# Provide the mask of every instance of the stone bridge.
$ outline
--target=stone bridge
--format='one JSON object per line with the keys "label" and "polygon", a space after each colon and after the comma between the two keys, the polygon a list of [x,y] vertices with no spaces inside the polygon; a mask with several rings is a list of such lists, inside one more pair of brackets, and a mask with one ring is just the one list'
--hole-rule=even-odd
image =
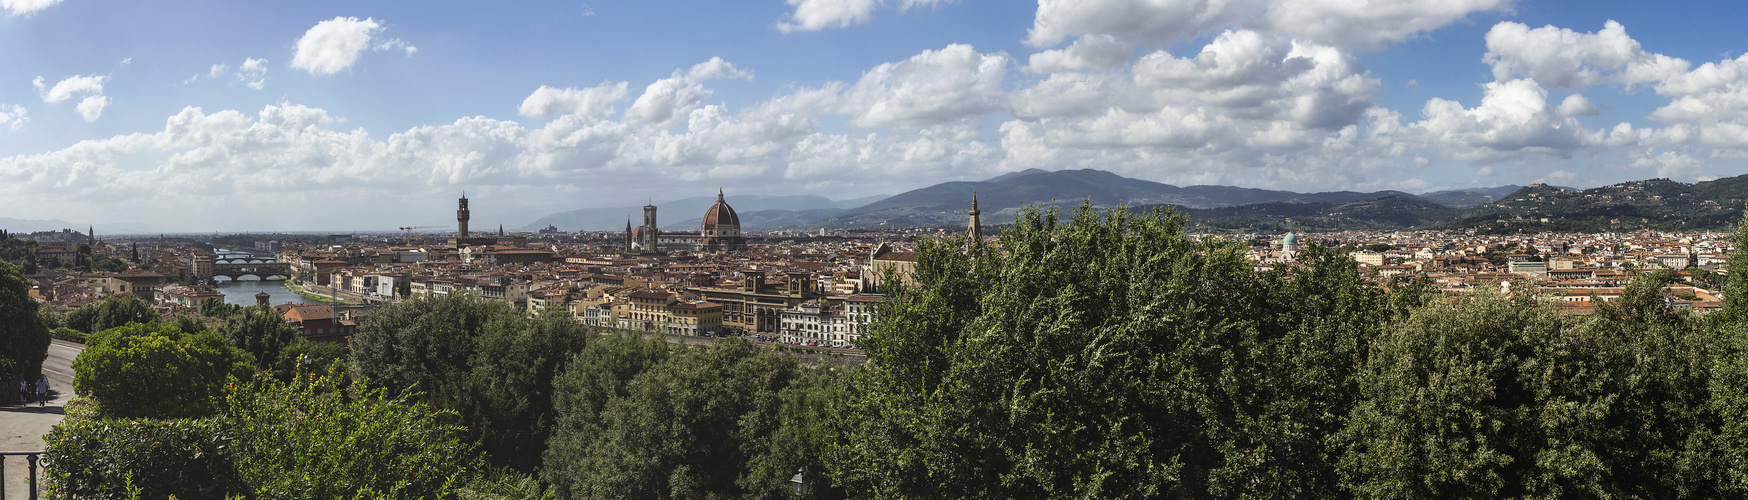
{"label": "stone bridge", "polygon": [[255,276],[263,280],[271,276],[281,276],[290,277],[290,264],[277,262],[261,262],[233,261],[231,262],[214,262],[212,269],[212,276],[225,276],[235,280],[243,276]]}

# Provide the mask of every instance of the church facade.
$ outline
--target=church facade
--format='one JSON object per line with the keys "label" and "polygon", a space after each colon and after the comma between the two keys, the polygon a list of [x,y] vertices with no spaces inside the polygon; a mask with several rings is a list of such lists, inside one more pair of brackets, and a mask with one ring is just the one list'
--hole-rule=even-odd
{"label": "church facade", "polygon": [[725,201],[723,193],[719,190],[717,201],[705,211],[699,232],[664,232],[659,229],[656,206],[647,204],[644,208],[644,225],[633,228],[627,221],[625,250],[630,253],[645,252],[653,253],[657,252],[683,250],[697,252],[742,251],[746,249],[746,242],[741,232],[741,225],[737,214]]}

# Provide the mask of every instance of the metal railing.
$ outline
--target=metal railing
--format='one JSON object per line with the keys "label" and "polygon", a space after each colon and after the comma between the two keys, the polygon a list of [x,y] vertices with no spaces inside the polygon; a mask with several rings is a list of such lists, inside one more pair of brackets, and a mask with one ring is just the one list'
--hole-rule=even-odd
{"label": "metal railing", "polygon": [[43,451],[0,451],[0,500],[5,500],[6,494],[3,481],[5,469],[5,456],[24,456],[28,464],[28,476],[27,481],[30,500],[37,500],[39,496],[38,465],[46,465],[46,461],[41,458]]}

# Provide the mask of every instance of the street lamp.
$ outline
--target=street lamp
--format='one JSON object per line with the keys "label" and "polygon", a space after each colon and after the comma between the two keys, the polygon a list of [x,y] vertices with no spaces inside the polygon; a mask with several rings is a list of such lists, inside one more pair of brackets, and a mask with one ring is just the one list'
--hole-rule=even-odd
{"label": "street lamp", "polygon": [[799,468],[795,474],[790,478],[789,482],[792,483],[793,490],[797,498],[804,497],[808,491],[808,486],[805,475],[805,468]]}

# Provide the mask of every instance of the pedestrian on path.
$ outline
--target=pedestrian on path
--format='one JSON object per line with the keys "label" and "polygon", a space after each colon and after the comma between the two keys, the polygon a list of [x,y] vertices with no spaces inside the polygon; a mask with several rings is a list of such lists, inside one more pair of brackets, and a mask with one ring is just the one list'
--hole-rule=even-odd
{"label": "pedestrian on path", "polygon": [[19,383],[19,400],[20,404],[28,404],[28,394],[29,394],[26,380],[20,378]]}
{"label": "pedestrian on path", "polygon": [[39,379],[37,383],[37,391],[39,402],[39,407],[46,406],[46,400],[48,396],[49,388],[49,384],[45,375],[39,375]]}

